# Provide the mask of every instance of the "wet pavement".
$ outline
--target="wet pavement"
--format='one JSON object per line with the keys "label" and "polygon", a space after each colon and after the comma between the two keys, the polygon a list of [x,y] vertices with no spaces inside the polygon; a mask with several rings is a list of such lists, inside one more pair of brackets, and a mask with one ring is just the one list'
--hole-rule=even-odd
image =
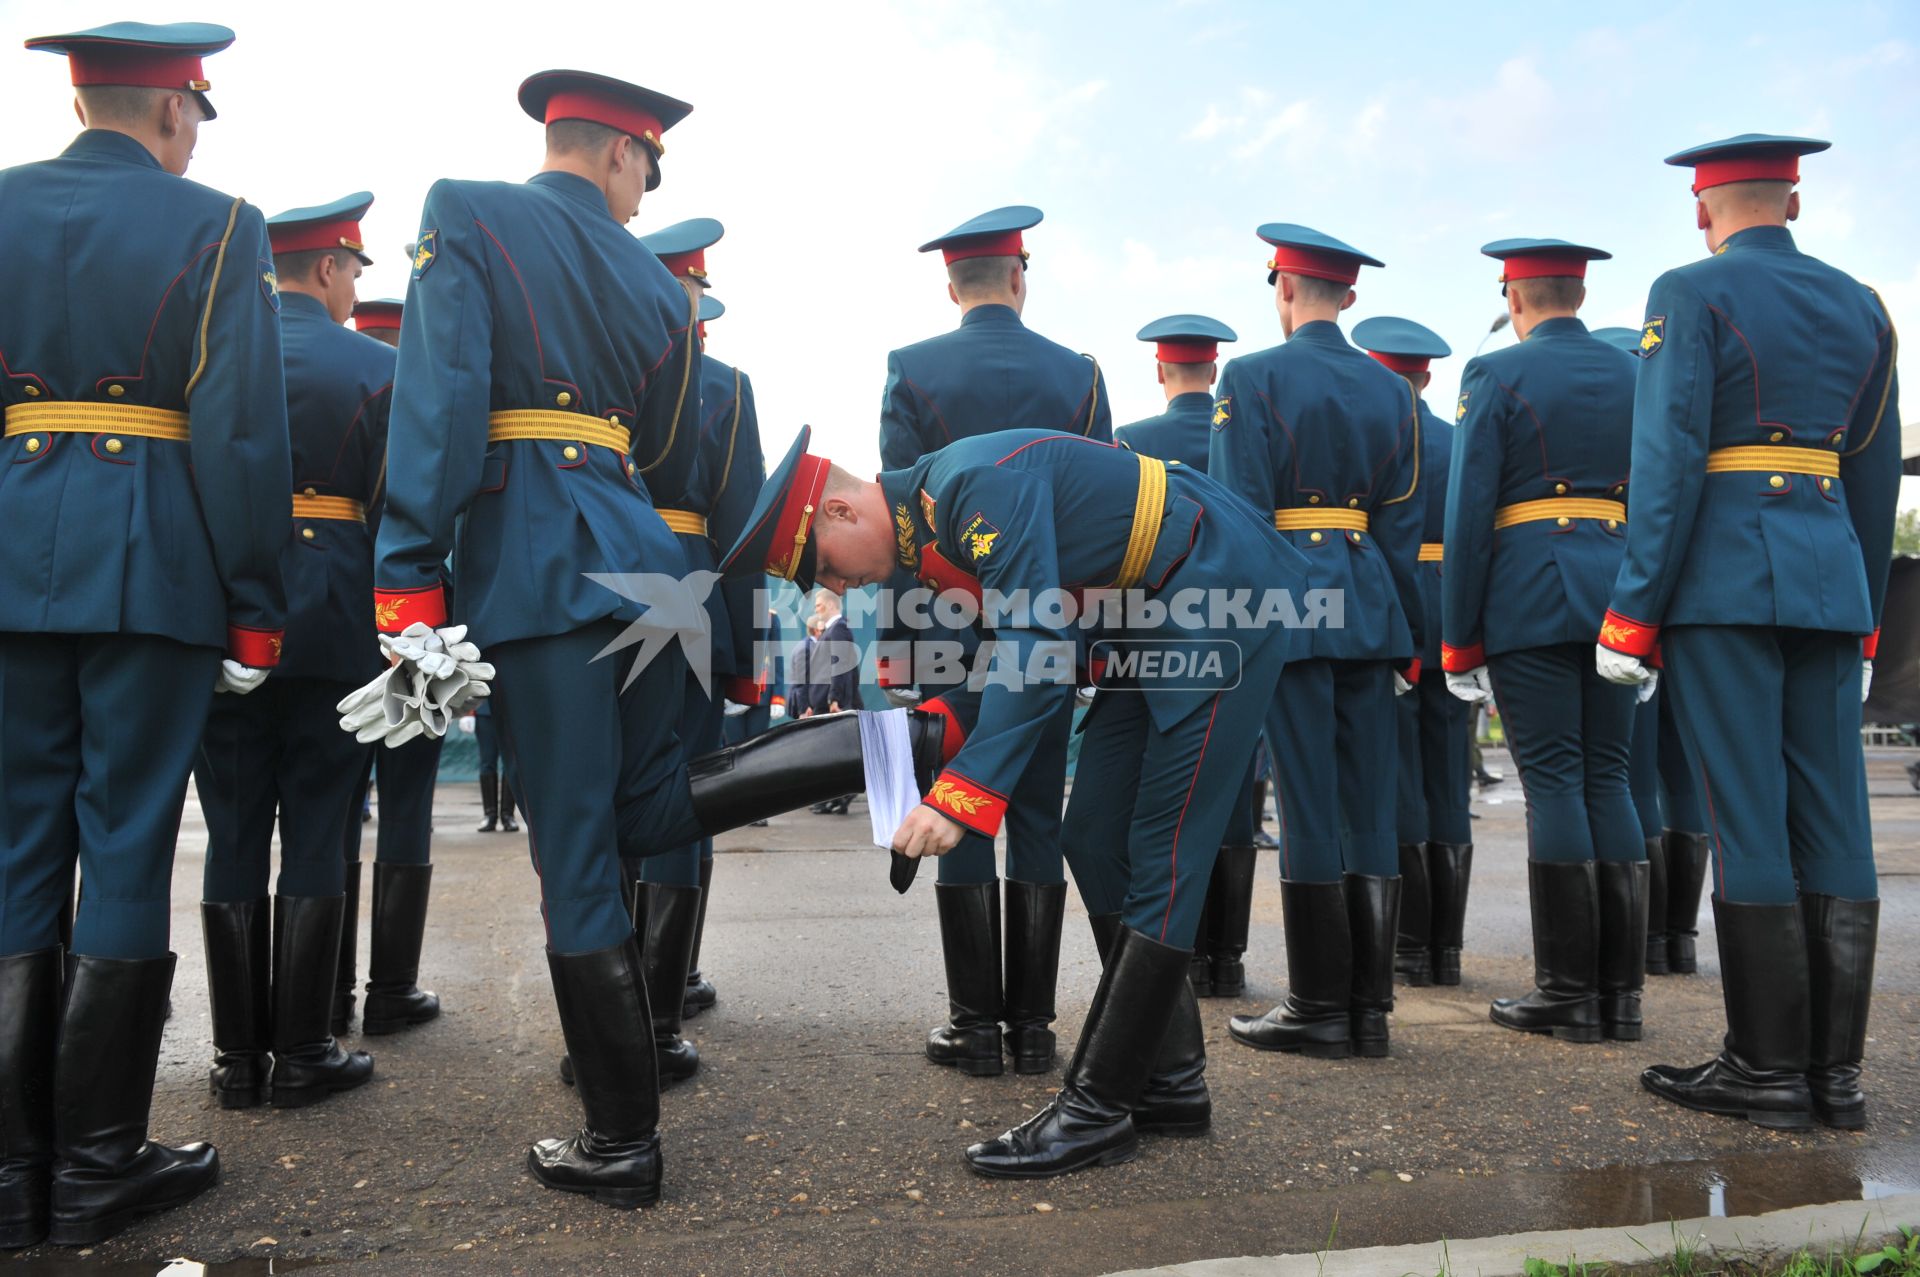
{"label": "wet pavement", "polygon": [[[212,1274],[286,1272],[309,1266],[371,1272],[943,1273],[976,1266],[1081,1275],[1216,1256],[1386,1244],[1534,1229],[1636,1223],[1877,1196],[1920,1187],[1920,807],[1902,768],[1914,751],[1874,751],[1870,775],[1885,902],[1868,1071],[1873,1126],[1865,1133],[1776,1134],[1662,1105],[1637,1085],[1641,1067],[1708,1058],[1723,1031],[1708,912],[1703,915],[1702,974],[1650,981],[1645,1042],[1578,1046],[1503,1032],[1485,1019],[1489,998],[1523,991],[1530,979],[1522,808],[1511,780],[1482,795],[1463,986],[1401,992],[1390,1059],[1323,1062],[1250,1052],[1226,1039],[1226,1015],[1270,1006],[1285,982],[1274,858],[1263,854],[1245,999],[1205,1001],[1216,1123],[1209,1138],[1148,1141],[1135,1164],[1044,1183],[986,1182],[966,1172],[960,1150],[1044,1104],[1058,1076],[969,1079],[925,1063],[920,1039],[945,1011],[930,875],[904,899],[887,887],[885,854],[867,846],[864,807],[843,818],[798,814],[723,839],[704,965],[720,987],[720,1007],[688,1025],[705,1058],[701,1075],[665,1094],[666,1199],[658,1209],[627,1214],[538,1188],[523,1168],[526,1145],[577,1123],[578,1105],[554,1074],[560,1050],[524,836],[479,835],[476,789],[449,785],[438,799],[434,901],[422,977],[448,1007],[441,1022],[402,1035],[358,1041],[378,1058],[371,1086],[304,1111],[221,1112],[207,1102],[208,1021],[196,902],[203,833],[190,803],[176,874],[175,946],[181,957],[153,1112],[156,1136],[211,1139],[221,1148],[225,1180],[212,1195],[87,1252],[26,1251],[0,1260],[6,1272],[153,1274],[171,1256],[190,1256]],[[1061,975],[1061,1049],[1068,1052],[1098,971],[1078,902],[1070,903]]]}

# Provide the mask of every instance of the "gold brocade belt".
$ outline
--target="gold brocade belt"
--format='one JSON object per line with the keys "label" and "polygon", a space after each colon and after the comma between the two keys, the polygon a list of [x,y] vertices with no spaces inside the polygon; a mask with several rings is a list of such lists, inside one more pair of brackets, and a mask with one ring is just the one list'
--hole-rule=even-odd
{"label": "gold brocade belt", "polygon": [[1422,542],[1419,547],[1418,556],[1418,562],[1442,562],[1444,555],[1444,542]]}
{"label": "gold brocade belt", "polygon": [[1294,508],[1273,510],[1273,524],[1278,531],[1306,530],[1312,533],[1311,539],[1317,542],[1322,539],[1322,531],[1334,529],[1343,530],[1357,535],[1368,531],[1370,527],[1368,511],[1349,508],[1330,507],[1326,508]]}
{"label": "gold brocade belt", "polygon": [[1709,452],[1706,462],[1706,473],[1769,471],[1830,477],[1838,477],[1840,473],[1840,456],[1836,453],[1800,447],[1741,446],[1717,449]]}
{"label": "gold brocade belt", "polygon": [[184,412],[135,405],[85,402],[58,402],[54,403],[9,405],[5,411],[4,436],[41,433],[113,434],[179,441],[189,440],[189,415]]}
{"label": "gold brocade belt", "polygon": [[347,521],[365,524],[366,512],[363,502],[350,498],[297,493],[292,495],[292,515],[296,518]]}
{"label": "gold brocade belt", "polygon": [[1111,588],[1134,589],[1143,578],[1155,548],[1165,514],[1165,506],[1168,483],[1166,463],[1141,453],[1135,453],[1140,472],[1134,512],[1127,546],[1118,575]]}
{"label": "gold brocade belt", "polygon": [[1627,510],[1623,503],[1611,500],[1579,498],[1550,498],[1516,503],[1497,508],[1494,513],[1494,529],[1498,530],[1524,523],[1551,520],[1563,527],[1569,526],[1574,519],[1592,519],[1605,520],[1611,529],[1627,519]]}
{"label": "gold brocade belt", "polygon": [[692,511],[661,508],[657,511],[669,528],[676,533],[703,536],[708,536],[708,522],[707,517]]}
{"label": "gold brocade belt", "polygon": [[629,429],[612,421],[602,421],[584,414],[543,409],[499,410],[489,414],[488,442],[537,440],[578,441],[608,447],[625,456],[630,452],[631,436]]}

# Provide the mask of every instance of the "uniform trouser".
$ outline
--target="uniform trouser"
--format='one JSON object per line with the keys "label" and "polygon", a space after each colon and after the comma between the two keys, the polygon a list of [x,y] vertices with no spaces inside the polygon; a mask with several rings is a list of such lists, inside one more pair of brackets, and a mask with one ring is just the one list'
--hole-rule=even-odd
{"label": "uniform trouser", "polygon": [[[374,751],[379,800],[379,817],[376,839],[376,862],[383,864],[424,865],[430,863],[433,801],[443,738],[422,736],[396,748],[377,746]],[[359,844],[355,843],[350,858],[357,858]],[[512,774],[511,759],[507,760],[508,776]]]}
{"label": "uniform trouser", "polygon": [[1560,863],[1590,861],[1629,862],[1645,860],[1645,846],[1628,784],[1628,760],[1638,691],[1604,681],[1596,672],[1591,643],[1565,643],[1502,653],[1488,657],[1491,680],[1526,798],[1530,860]]}
{"label": "uniform trouser", "polygon": [[1702,833],[1706,828],[1706,819],[1694,773],[1688,764],[1676,721],[1671,697],[1657,692],[1651,703],[1659,705],[1657,731],[1657,759],[1661,817],[1664,828],[1685,832]]}
{"label": "uniform trouser", "polygon": [[1064,823],[1065,854],[1089,915],[1121,913],[1124,925],[1174,948],[1191,949],[1206,897],[1211,871],[1235,805],[1246,806],[1241,791],[1284,658],[1284,642],[1277,636],[1245,652],[1240,684],[1201,703],[1176,722],[1163,726],[1153,720],[1149,692],[1130,681],[1102,689],[1084,721],[1080,763]]}
{"label": "uniform trouser", "polygon": [[1654,696],[1635,708],[1630,742],[1629,787],[1642,837],[1648,839],[1659,837],[1663,828],[1661,806],[1661,761],[1659,757],[1661,705],[1666,699],[1657,689]]}
{"label": "uniform trouser", "polygon": [[1255,776],[1258,760],[1250,757],[1237,801],[1229,813],[1228,822],[1222,836],[1222,845],[1245,846],[1253,844],[1256,828],[1256,817],[1253,809]]}
{"label": "uniform trouser", "polygon": [[[710,697],[703,692],[694,678],[685,679],[678,732],[688,757],[695,757],[720,747],[722,740],[725,702],[716,684]],[[704,837],[687,844],[646,857],[629,867],[644,882],[676,886],[700,886],[700,863],[712,858],[713,839]]]}
{"label": "uniform trouser", "polygon": [[1671,696],[1675,721],[1703,799],[1717,897],[1740,904],[1789,905],[1800,893],[1866,901],[1877,897],[1860,726],[1861,643],[1857,636],[1820,631],[1762,627],[1675,626],[1662,631],[1663,693]]}
{"label": "uniform trouser", "polygon": [[[339,728],[337,703],[357,685],[329,680],[273,676],[249,695],[215,695],[192,772],[209,833],[203,880],[203,900],[218,902],[252,901],[274,894],[292,897],[331,897],[343,894],[345,865],[340,854],[349,820],[358,823],[354,802],[370,749]],[[280,833],[280,873],[271,893],[269,887],[272,839],[277,816]]]}
{"label": "uniform trouser", "polygon": [[71,888],[76,857],[85,886],[73,927],[72,951],[95,957],[134,959],[162,957],[168,950],[170,879],[186,785],[219,674],[221,651],[152,636],[0,633],[0,956],[35,951],[59,943],[59,918]]}
{"label": "uniform trouser", "polygon": [[1397,786],[1397,841],[1406,845],[1430,842],[1459,845],[1472,842],[1469,809],[1472,772],[1465,735],[1473,707],[1449,693],[1442,670],[1423,672],[1418,687],[1396,698],[1395,710],[1398,729]]}
{"label": "uniform trouser", "polygon": [[499,643],[487,652],[496,670],[493,714],[521,784],[517,796],[524,805],[549,947],[562,954],[586,952],[620,943],[633,931],[621,888],[623,847],[630,856],[693,841],[701,833],[694,816],[685,763],[673,728],[687,671],[684,660],[672,649],[657,653],[623,691],[632,658],[593,659],[624,628],[621,622],[606,619],[563,634]]}
{"label": "uniform trouser", "polygon": [[[1075,698],[1065,697],[1036,745],[1030,760],[1013,787],[1006,817],[1007,845],[1006,878],[1039,885],[1064,882],[1061,813],[1064,795],[1067,747],[1073,724]],[[997,876],[994,839],[969,832],[955,849],[939,859],[938,882],[949,884],[975,884],[993,882]],[[980,692],[955,687],[940,693],[965,723],[976,721]],[[1085,775],[1084,744],[1083,759],[1075,774]]]}
{"label": "uniform trouser", "polygon": [[481,777],[498,775],[500,761],[497,730],[492,721],[492,715],[490,710],[487,714],[475,716],[475,738],[478,755],[478,770]]}
{"label": "uniform trouser", "polygon": [[1396,764],[1398,739],[1391,664],[1386,661],[1345,661],[1317,658],[1289,663],[1281,675],[1266,718],[1266,738],[1272,750],[1282,834],[1280,865],[1283,880],[1307,883],[1339,882],[1343,873],[1397,877]]}

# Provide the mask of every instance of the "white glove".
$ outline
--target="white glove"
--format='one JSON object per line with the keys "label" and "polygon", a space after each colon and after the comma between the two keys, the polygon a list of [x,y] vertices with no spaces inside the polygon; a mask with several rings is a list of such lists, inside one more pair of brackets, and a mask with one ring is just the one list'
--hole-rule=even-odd
{"label": "white glove", "polygon": [[1868,700],[1873,674],[1873,659],[1864,659],[1862,663],[1862,686],[1861,699],[1863,704]]}
{"label": "white glove", "polygon": [[916,687],[907,687],[888,687],[881,689],[890,706],[897,708],[917,708],[923,699]]}
{"label": "white glove", "polygon": [[[413,674],[409,666],[403,663],[386,670],[337,704],[336,708],[341,712],[340,727],[354,734],[357,741],[364,744],[383,739],[395,745],[418,734],[419,698],[413,687]],[[397,740],[391,739],[392,735],[411,723],[416,729]]]}
{"label": "white glove", "polygon": [[223,659],[220,674],[214,688],[215,693],[232,693],[244,695],[258,688],[267,678],[271,671],[246,666],[231,659]]}
{"label": "white glove", "polygon": [[1399,671],[1395,670],[1392,675],[1394,688],[1394,693],[1396,697],[1404,695],[1413,689],[1413,684],[1404,677]]}
{"label": "white glove", "polygon": [[788,716],[784,703],[770,705],[769,721],[778,721],[786,719]]}
{"label": "white glove", "polygon": [[1596,670],[1603,679],[1613,683],[1638,687],[1637,703],[1646,703],[1657,691],[1658,672],[1638,658],[1614,651],[1602,645],[1596,645]]}
{"label": "white glove", "polygon": [[1445,676],[1449,692],[1457,698],[1468,703],[1476,703],[1489,700],[1493,695],[1487,666],[1483,665],[1467,671],[1448,671]]}
{"label": "white glove", "polygon": [[723,710],[723,717],[728,718],[738,717],[747,713],[751,707],[726,699]]}
{"label": "white glove", "polygon": [[458,728],[464,734],[474,735],[477,730],[477,719],[470,713],[461,717],[458,721]]}

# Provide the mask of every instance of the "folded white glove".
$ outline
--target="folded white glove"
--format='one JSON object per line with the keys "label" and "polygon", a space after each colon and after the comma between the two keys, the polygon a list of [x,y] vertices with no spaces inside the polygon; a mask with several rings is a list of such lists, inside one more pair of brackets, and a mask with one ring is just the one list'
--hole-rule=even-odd
{"label": "folded white glove", "polygon": [[215,693],[232,693],[244,695],[258,688],[267,678],[271,671],[246,666],[231,659],[223,659],[220,674],[214,688]]}
{"label": "folded white glove", "polygon": [[1392,675],[1393,679],[1394,695],[1397,697],[1405,694],[1413,689],[1413,684],[1404,677],[1397,669]]}
{"label": "folded white glove", "polygon": [[1873,659],[1864,659],[1862,663],[1862,690],[1861,694],[1862,704],[1866,703],[1869,696],[1873,673]]}
{"label": "folded white glove", "polygon": [[1602,678],[1614,683],[1626,685],[1642,685],[1653,679],[1656,672],[1639,658],[1614,651],[1602,645],[1596,645],[1596,670]]}
{"label": "folded white glove", "polygon": [[475,734],[477,730],[477,719],[469,712],[458,720],[458,728],[464,734]]}
{"label": "folded white glove", "polygon": [[728,700],[724,702],[723,717],[730,718],[736,717],[746,714],[751,707]]}
{"label": "folded white glove", "polygon": [[[448,645],[441,631],[437,631],[421,622],[415,622],[397,635],[381,635],[379,640],[385,654],[417,668],[430,678],[451,674],[458,662],[448,651]],[[465,626],[449,627],[447,632],[454,633],[456,642],[464,638]]]}
{"label": "folded white glove", "polygon": [[910,686],[906,687],[888,687],[881,689],[890,706],[897,708],[917,708],[923,699],[917,688]]}
{"label": "folded white glove", "polygon": [[1448,671],[1445,676],[1448,691],[1457,698],[1468,703],[1476,703],[1491,699],[1492,691],[1489,673],[1485,665],[1466,671]]}

